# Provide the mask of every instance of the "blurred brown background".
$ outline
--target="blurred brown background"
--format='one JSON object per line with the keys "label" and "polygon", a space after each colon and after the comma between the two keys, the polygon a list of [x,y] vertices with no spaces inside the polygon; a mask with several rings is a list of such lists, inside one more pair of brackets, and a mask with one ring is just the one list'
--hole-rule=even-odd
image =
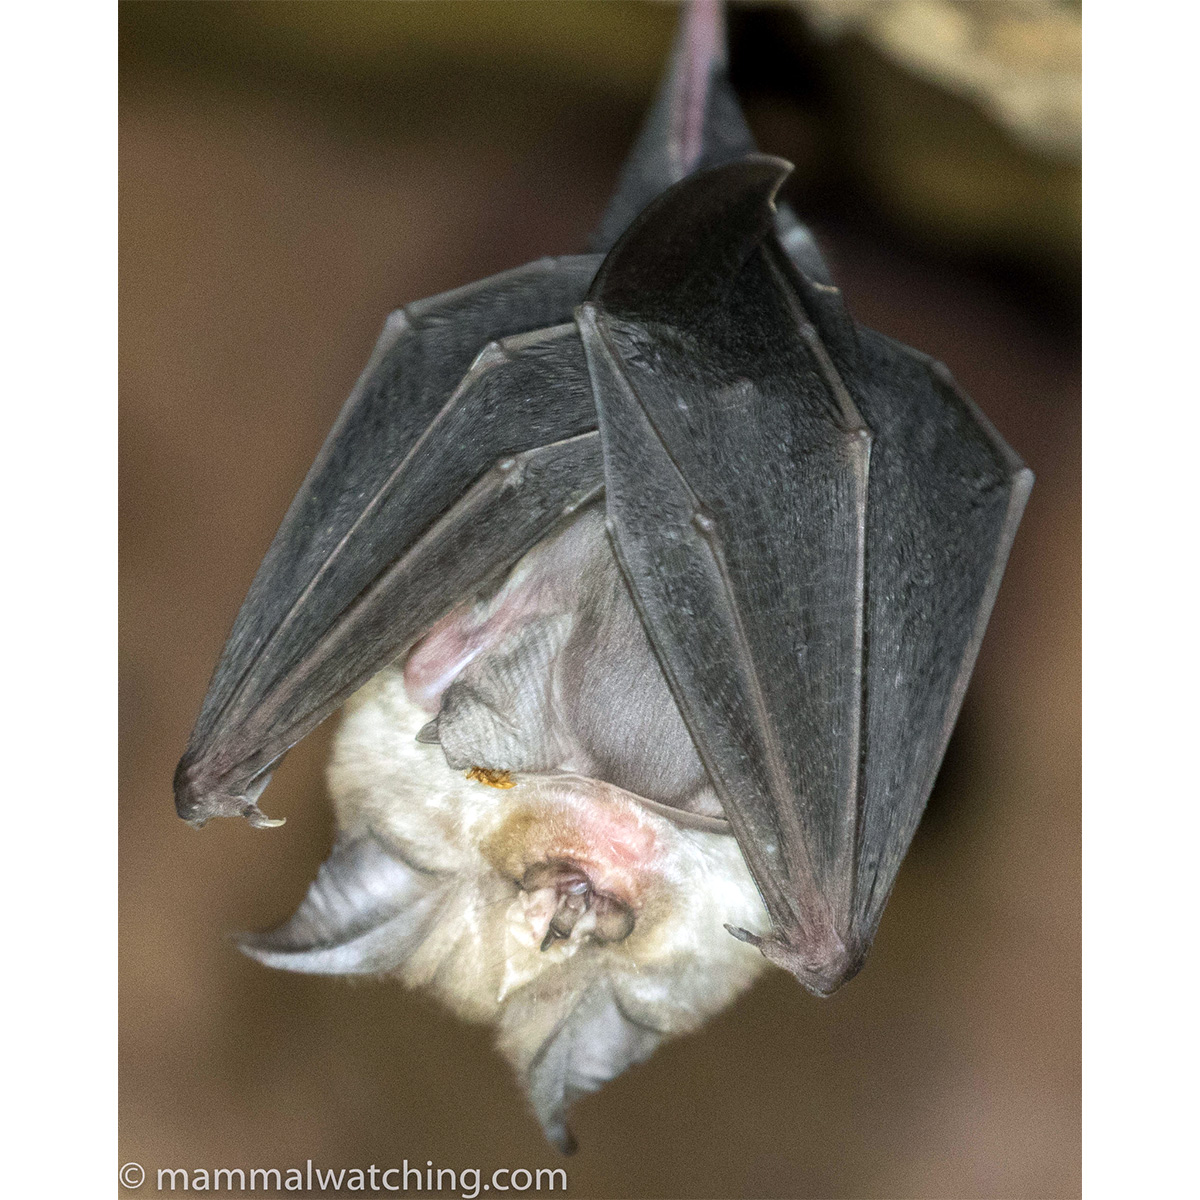
{"label": "blurred brown background", "polygon": [[332,837],[322,780],[327,728],[292,752],[263,801],[287,826],[270,833],[223,821],[196,833],[174,817],[169,783],[218,652],[261,555],[391,308],[543,255],[582,249],[661,70],[676,15],[669,5],[542,3],[123,4],[121,14],[122,693],[121,1160],[157,1167],[420,1164],[491,1169],[566,1165],[572,1197],[1070,1196],[1079,1193],[1079,685],[1078,4],[906,2],[880,5],[814,3],[733,12],[734,77],[762,147],[798,164],[789,197],[815,227],[858,319],[943,359],[1039,477],[947,761],[863,974],[833,999],[819,1002],[777,973],[701,1033],[667,1047],[575,1110],[580,1154],[562,1161],[547,1147],[487,1037],[396,986],[275,974],[238,955],[226,935],[278,922],[298,901]]}

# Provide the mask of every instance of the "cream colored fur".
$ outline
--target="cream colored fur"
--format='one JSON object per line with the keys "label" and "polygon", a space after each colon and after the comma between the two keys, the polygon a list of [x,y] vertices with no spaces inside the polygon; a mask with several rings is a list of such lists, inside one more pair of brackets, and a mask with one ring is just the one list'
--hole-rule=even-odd
{"label": "cream colored fur", "polygon": [[[428,715],[407,700],[401,670],[389,668],[360,690],[346,706],[328,774],[340,830],[349,837],[371,832],[410,862],[442,877],[445,895],[416,950],[395,972],[407,985],[431,991],[463,1018],[500,1025],[500,1047],[521,1072],[527,1069],[552,1031],[568,1018],[585,990],[598,982],[610,989],[625,1019],[663,1035],[687,1032],[727,1005],[766,965],[758,951],[729,935],[725,922],[764,934],[770,923],[733,837],[684,828],[642,807],[631,794],[597,780],[571,775],[517,775],[512,789],[496,789],[469,780],[446,764],[440,747],[415,741]],[[591,938],[586,917],[569,939],[540,950],[554,904],[518,886],[527,869],[538,862],[565,858],[585,866],[597,887],[621,897],[635,912],[634,930],[624,941],[603,944]]]}

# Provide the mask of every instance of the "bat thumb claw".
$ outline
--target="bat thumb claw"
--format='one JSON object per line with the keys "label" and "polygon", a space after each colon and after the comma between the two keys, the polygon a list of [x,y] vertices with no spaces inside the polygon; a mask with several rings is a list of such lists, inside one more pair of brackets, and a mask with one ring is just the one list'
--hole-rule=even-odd
{"label": "bat thumb claw", "polygon": [[281,826],[286,823],[286,818],[270,818],[258,808],[257,804],[251,804],[244,814],[248,822],[255,828],[272,828]]}
{"label": "bat thumb claw", "polygon": [[285,824],[285,818],[271,819],[255,803],[270,781],[271,770],[262,771],[245,787],[232,785],[214,769],[213,764],[202,756],[196,756],[189,750],[178,764],[173,783],[177,814],[195,828],[202,828],[212,817],[243,817],[255,828],[272,828]]}

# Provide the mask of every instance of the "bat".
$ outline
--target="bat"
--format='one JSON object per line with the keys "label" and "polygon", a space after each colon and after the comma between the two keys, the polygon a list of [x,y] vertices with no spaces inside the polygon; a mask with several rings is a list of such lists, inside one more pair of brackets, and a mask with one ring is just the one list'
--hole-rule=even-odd
{"label": "bat", "polygon": [[855,323],[811,233],[776,196],[791,165],[757,151],[728,80],[721,5],[702,1],[685,10],[665,80],[587,254],[543,259],[395,312],[284,519],[236,619],[175,778],[176,811],[195,826],[222,815],[274,826],[258,802],[280,757],[327,716],[344,709],[328,773],[339,838],[296,914],[276,930],[243,938],[244,951],[274,968],[334,974],[385,974],[432,992],[464,1019],[492,1024],[550,1140],[569,1151],[569,1105],[729,1003],[769,962],[790,972],[814,994],[826,996],[859,971],[946,749],[1033,477],[939,362]]}

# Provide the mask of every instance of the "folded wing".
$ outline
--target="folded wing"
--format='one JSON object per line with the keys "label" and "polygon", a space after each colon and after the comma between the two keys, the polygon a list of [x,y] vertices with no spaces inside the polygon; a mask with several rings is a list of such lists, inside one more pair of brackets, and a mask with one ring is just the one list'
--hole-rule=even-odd
{"label": "folded wing", "polygon": [[390,319],[374,355],[283,521],[237,618],[176,779],[176,803],[181,816],[200,823],[215,815],[244,815],[261,824],[255,800],[280,756],[459,599],[470,587],[508,566],[601,484],[595,422],[582,350],[574,326],[562,324],[585,293],[599,260],[583,256],[540,262],[412,306]]}
{"label": "folded wing", "polygon": [[791,259],[776,235],[772,198],[788,167],[778,160],[753,157],[694,176],[653,203],[608,256],[579,317],[596,399],[604,456],[610,533],[643,622],[771,915],[775,931],[762,951],[820,994],[833,989],[861,964],[945,749],[1032,477],[939,365],[853,323],[836,288],[804,272],[811,259],[802,247]]}

